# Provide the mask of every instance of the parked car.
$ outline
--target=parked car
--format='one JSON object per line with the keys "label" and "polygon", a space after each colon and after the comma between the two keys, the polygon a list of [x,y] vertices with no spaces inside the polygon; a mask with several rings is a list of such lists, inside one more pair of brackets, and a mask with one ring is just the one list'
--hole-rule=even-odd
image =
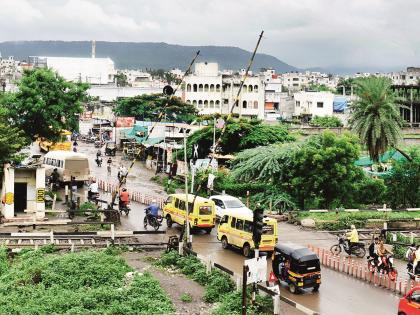
{"label": "parked car", "polygon": [[420,286],[418,285],[413,288],[403,297],[400,300],[398,308],[398,315],[420,315]]}
{"label": "parked car", "polygon": [[253,215],[253,212],[241,202],[238,198],[228,195],[214,195],[208,199],[213,200],[216,206],[216,218],[221,219],[225,215],[229,214],[230,215]]}

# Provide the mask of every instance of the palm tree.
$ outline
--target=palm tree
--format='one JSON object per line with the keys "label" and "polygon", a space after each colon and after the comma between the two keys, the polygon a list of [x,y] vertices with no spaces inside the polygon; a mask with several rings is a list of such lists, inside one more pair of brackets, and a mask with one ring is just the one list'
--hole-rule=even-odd
{"label": "palm tree", "polygon": [[399,112],[399,106],[396,102],[396,99],[391,89],[391,82],[389,79],[380,77],[371,77],[362,79],[356,81],[356,94],[358,97],[352,107],[352,114],[350,120],[350,127],[359,137],[362,143],[367,147],[370,156],[373,161],[379,162],[379,156],[386,152],[389,148],[393,148],[397,150],[410,161],[411,157],[397,147],[398,143],[401,138],[401,129],[403,122]]}

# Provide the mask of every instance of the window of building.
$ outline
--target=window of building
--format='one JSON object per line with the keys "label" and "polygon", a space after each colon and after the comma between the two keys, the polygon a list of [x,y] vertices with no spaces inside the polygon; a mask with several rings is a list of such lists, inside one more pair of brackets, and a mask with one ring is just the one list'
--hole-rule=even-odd
{"label": "window of building", "polygon": [[214,84],[210,84],[210,92],[214,92]]}
{"label": "window of building", "polygon": [[194,84],[193,87],[193,91],[196,92],[197,92],[197,84]]}
{"label": "window of building", "polygon": [[224,98],[223,103],[227,105],[229,102],[229,100],[228,99],[225,99]]}
{"label": "window of building", "polygon": [[296,107],[300,107],[300,101],[296,101]]}
{"label": "window of building", "polygon": [[247,85],[243,85],[243,89],[242,90],[243,92],[247,92],[248,90],[247,91],[248,87]]}
{"label": "window of building", "polygon": [[254,101],[254,109],[258,109],[258,101]]}
{"label": "window of building", "polygon": [[220,84],[217,84],[216,87],[216,92],[220,92]]}
{"label": "window of building", "polygon": [[254,85],[254,92],[258,92],[258,85]]}
{"label": "window of building", "polygon": [[299,78],[294,78],[291,80],[295,81],[299,81]]}
{"label": "window of building", "polygon": [[215,108],[220,108],[220,102],[221,101],[217,100],[215,102]]}
{"label": "window of building", "polygon": [[186,103],[191,104],[191,101],[190,100],[186,100]]}
{"label": "window of building", "polygon": [[202,100],[199,100],[198,103],[198,108],[202,108],[203,107],[203,103]]}
{"label": "window of building", "polygon": [[214,108],[214,102],[212,99],[210,102],[210,108]]}
{"label": "window of building", "polygon": [[247,101],[243,101],[242,104],[243,108],[247,108]]}
{"label": "window of building", "polygon": [[191,92],[191,84],[187,84],[187,92]]}
{"label": "window of building", "polygon": [[248,87],[248,92],[253,92],[253,87],[254,86],[250,85]]}
{"label": "window of building", "polygon": [[199,92],[203,92],[203,84],[199,84],[198,90]]}
{"label": "window of building", "polygon": [[194,104],[192,105],[197,105],[197,101],[195,100],[194,99],[192,103]]}
{"label": "window of building", "polygon": [[208,92],[209,90],[209,86],[210,85],[206,84],[204,86],[204,92]]}
{"label": "window of building", "polygon": [[324,103],[322,102],[317,102],[317,108],[323,108]]}
{"label": "window of building", "polygon": [[204,102],[204,108],[208,108],[208,102],[206,99]]}

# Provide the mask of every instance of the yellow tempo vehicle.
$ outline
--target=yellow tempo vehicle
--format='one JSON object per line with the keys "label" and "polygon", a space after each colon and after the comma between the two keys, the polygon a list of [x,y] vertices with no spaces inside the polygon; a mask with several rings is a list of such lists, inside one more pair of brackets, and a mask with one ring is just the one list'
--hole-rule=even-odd
{"label": "yellow tempo vehicle", "polygon": [[[252,239],[253,233],[253,217],[249,214],[228,214],[223,216],[218,226],[217,239],[222,242],[222,247],[226,249],[233,246],[241,249],[244,256],[249,257],[255,248],[255,245]],[[278,234],[277,221],[274,219],[265,217],[263,221],[264,225],[260,243],[259,250],[265,252],[272,252],[278,240]]]}
{"label": "yellow tempo vehicle", "polygon": [[[189,217],[188,219],[191,229],[203,229],[209,234],[215,225],[215,205],[213,201],[208,199],[197,196],[193,207],[192,203],[194,199],[194,195],[188,193],[188,201]],[[180,225],[184,225],[186,216],[186,194],[171,194],[166,201],[163,210],[163,215],[166,220],[167,226],[171,227],[173,223],[177,223]]]}
{"label": "yellow tempo vehicle", "polygon": [[60,140],[57,142],[53,142],[43,138],[38,139],[39,143],[39,147],[41,151],[45,152],[54,151],[71,151],[72,146],[71,137],[72,132],[65,130],[63,130],[60,134]]}

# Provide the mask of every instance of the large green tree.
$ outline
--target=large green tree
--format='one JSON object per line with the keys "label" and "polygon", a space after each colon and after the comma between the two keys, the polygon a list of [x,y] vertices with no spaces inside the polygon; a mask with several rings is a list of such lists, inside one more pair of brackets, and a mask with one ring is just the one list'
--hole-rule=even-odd
{"label": "large green tree", "polygon": [[[285,125],[265,125],[260,120],[236,119],[231,118],[227,123],[226,130],[221,139],[220,144],[217,149],[217,152],[224,154],[233,154],[243,150],[259,146],[263,146],[275,143],[280,143],[294,141],[295,139],[289,132]],[[210,125],[194,133],[188,138],[187,149],[190,158],[192,155],[194,145],[198,145],[200,158],[206,157],[211,151],[211,147],[213,146],[214,128],[213,122]],[[216,140],[220,137],[222,129],[216,128],[215,132]]]}
{"label": "large green tree", "polygon": [[370,77],[357,81],[357,90],[356,88],[357,99],[352,106],[352,112],[350,120],[350,127],[359,137],[361,141],[367,148],[370,156],[372,160],[378,161],[380,155],[384,153],[390,148],[395,148],[406,156],[406,154],[397,148],[398,143],[401,137],[401,129],[403,122],[400,116],[398,105],[396,103],[395,97],[391,89],[391,82],[388,78],[374,77]]}
{"label": "large green tree", "polygon": [[11,125],[11,120],[6,108],[0,107],[0,165],[9,160],[13,160],[16,154],[21,148],[27,144],[27,139],[24,134],[23,131]]}
{"label": "large green tree", "polygon": [[392,208],[401,208],[410,207],[415,208],[420,206],[420,149],[413,148],[409,153],[411,160],[401,160],[393,162],[393,166],[390,172],[390,175],[385,178],[385,182],[387,186],[387,198]]}
{"label": "large green tree", "polygon": [[[301,208],[305,208],[311,205],[320,206],[329,208],[341,205],[346,205],[350,193],[354,190],[353,185],[363,178],[363,172],[353,163],[359,156],[358,138],[348,134],[338,136],[330,132],[325,132],[322,134],[313,136],[303,142],[287,143],[255,148],[250,150],[246,150],[239,154],[235,162],[232,174],[236,179],[251,182],[262,182],[275,187],[279,193],[288,193]],[[319,203],[314,205],[314,201]]]}
{"label": "large green tree", "polygon": [[48,69],[35,69],[26,71],[18,85],[18,92],[3,100],[3,106],[7,107],[11,118],[10,124],[22,130],[29,139],[34,140],[38,137],[42,137],[53,140],[58,138],[61,130],[65,129],[70,130],[76,130],[78,127],[78,115],[83,111],[82,104],[86,97],[87,84],[75,83],[68,82],[63,78],[53,71]]}
{"label": "large green tree", "polygon": [[156,121],[161,111],[168,121],[185,122],[189,123],[196,119],[197,111],[194,105],[183,102],[180,98],[176,97],[169,98],[169,104],[165,107],[168,99],[161,94],[154,94],[150,95],[141,95],[119,100],[115,109],[115,113],[120,116],[133,116],[137,119]]}

